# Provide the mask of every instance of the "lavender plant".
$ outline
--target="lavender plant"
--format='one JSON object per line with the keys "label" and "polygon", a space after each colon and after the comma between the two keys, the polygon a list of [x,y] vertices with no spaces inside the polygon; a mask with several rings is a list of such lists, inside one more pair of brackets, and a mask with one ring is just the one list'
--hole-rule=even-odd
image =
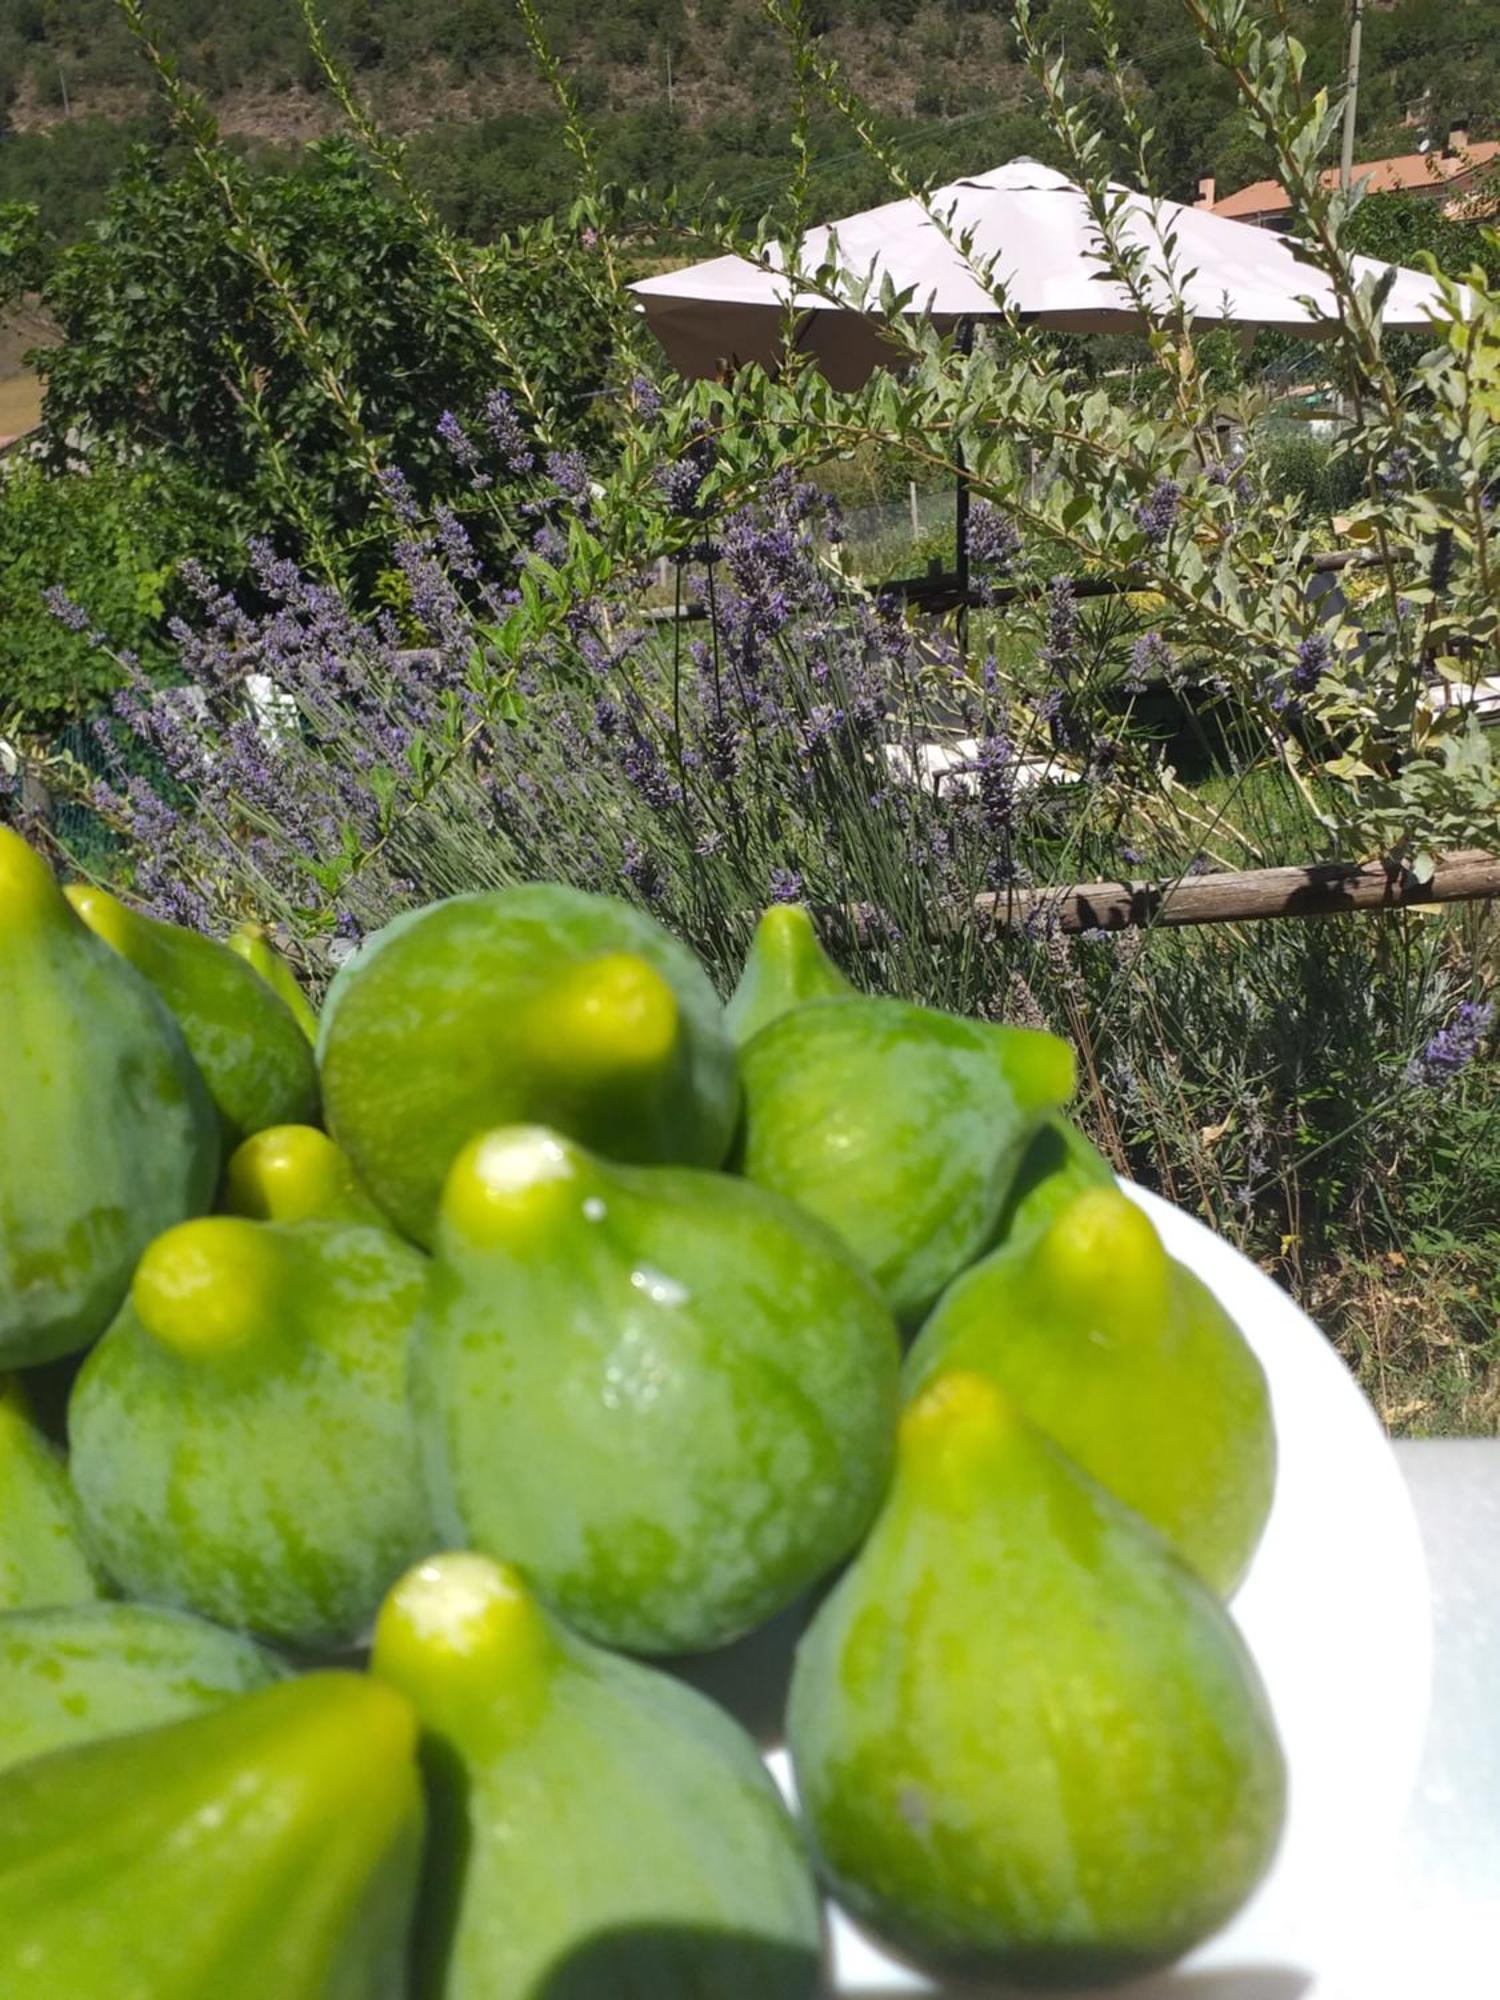
{"label": "lavender plant", "polygon": [[[183,684],[156,687],[124,656],[125,690],[95,732],[104,772],[90,786],[91,804],[132,843],[137,891],[163,914],[213,928],[254,906],[306,939],[373,929],[413,897],[543,874],[639,895],[729,973],[760,905],[794,893],[825,908],[831,934],[875,976],[964,1005],[978,1003],[971,968],[988,943],[961,919],[978,894],[1103,856],[1102,830],[1124,811],[1129,784],[1118,768],[1059,758],[1053,744],[1061,688],[1081,652],[1076,611],[1065,583],[1053,584],[1036,638],[1038,697],[987,658],[972,663],[842,574],[837,512],[809,482],[773,478],[759,502],[707,521],[699,503],[712,466],[708,439],[695,433],[653,480],[664,537],[687,529],[677,589],[708,612],[700,622],[652,620],[641,576],[614,572],[588,596],[566,596],[550,625],[541,617],[538,575],[557,574],[543,552],[510,588],[490,581],[459,519],[441,507],[429,525],[411,519],[395,550],[403,610],[358,615],[338,591],[257,543],[252,552],[258,612],[189,571],[202,615],[175,628]],[[580,464],[555,455],[534,505],[533,544],[563,539],[559,511],[585,536],[589,483]],[[507,404],[496,403],[487,439],[442,425],[481,493],[494,462],[518,451]],[[1014,574],[1020,538],[996,522],[992,562]],[[154,754],[160,782],[125,773],[127,741]],[[62,600],[60,614],[81,626],[87,615]],[[934,734],[953,746],[932,766]],[[1082,787],[1076,803],[1048,775]]]}

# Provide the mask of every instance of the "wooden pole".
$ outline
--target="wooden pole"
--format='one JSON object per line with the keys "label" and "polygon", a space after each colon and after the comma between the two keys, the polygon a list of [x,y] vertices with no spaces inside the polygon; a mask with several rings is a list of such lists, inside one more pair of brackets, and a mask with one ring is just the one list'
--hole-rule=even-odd
{"label": "wooden pole", "polygon": [[1360,73],[1363,0],[1352,0],[1352,17],[1350,29],[1341,147],[1340,184],[1342,193],[1346,196],[1351,192],[1354,146]]}
{"label": "wooden pole", "polygon": [[1096,882],[1055,889],[1019,889],[985,894],[975,899],[975,911],[1009,927],[1035,926],[1070,933],[1163,925],[1194,925],[1291,917],[1320,917],[1354,911],[1391,909],[1500,897],[1500,854],[1464,849],[1438,862],[1429,880],[1421,881],[1408,869],[1390,869],[1383,862],[1317,864],[1250,871],[1210,873],[1161,882]]}
{"label": "wooden pole", "polygon": [[[968,609],[971,602],[969,548],[970,482],[961,441],[955,441],[954,460],[956,470],[955,513],[956,594],[958,618],[957,636],[961,660],[967,655]],[[957,322],[956,341],[958,351],[967,358],[972,353],[973,335],[973,320],[966,317]]]}

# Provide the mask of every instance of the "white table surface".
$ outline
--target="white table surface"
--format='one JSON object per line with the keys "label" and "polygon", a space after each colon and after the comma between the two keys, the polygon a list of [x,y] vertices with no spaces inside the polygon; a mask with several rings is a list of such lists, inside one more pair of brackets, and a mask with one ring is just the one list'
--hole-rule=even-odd
{"label": "white table surface", "polygon": [[1400,1441],[1395,1449],[1417,1513],[1429,1572],[1434,1629],[1432,1706],[1422,1764],[1390,1888],[1389,1937],[1373,1942],[1363,1982],[1348,1985],[1351,2000],[1500,2000],[1500,1440]]}
{"label": "white table surface", "polygon": [[1500,2000],[1500,1440],[1402,1440],[1394,1448],[1417,1515],[1430,1581],[1434,1645],[1431,1707],[1420,1769],[1399,1845],[1377,1899],[1385,1918],[1313,1978],[1222,1972],[1183,1980],[1184,2000]]}

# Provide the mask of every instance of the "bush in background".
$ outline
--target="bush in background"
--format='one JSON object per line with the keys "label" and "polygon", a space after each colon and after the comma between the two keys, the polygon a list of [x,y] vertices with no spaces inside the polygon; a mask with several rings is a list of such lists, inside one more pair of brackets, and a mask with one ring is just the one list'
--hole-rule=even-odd
{"label": "bush in background", "polygon": [[226,561],[232,545],[209,540],[193,484],[147,468],[100,459],[92,469],[51,477],[39,463],[17,457],[0,466],[0,574],[4,579],[4,612],[0,619],[0,727],[46,734],[97,711],[121,684],[121,671],[114,658],[51,608],[58,589],[89,609],[88,617],[153,675],[170,670],[172,654],[164,627],[169,607],[183,603],[173,584],[179,563],[191,553]]}

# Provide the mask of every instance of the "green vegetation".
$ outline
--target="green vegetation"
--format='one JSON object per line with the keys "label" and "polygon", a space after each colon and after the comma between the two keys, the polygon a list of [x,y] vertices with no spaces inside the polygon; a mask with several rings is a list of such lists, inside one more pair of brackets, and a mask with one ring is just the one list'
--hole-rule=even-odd
{"label": "green vegetation", "polygon": [[0,475],[0,571],[6,578],[5,615],[0,620],[0,717],[45,729],[91,713],[121,682],[116,660],[59,620],[48,607],[47,593],[59,587],[88,607],[97,627],[160,673],[170,660],[164,620],[170,609],[181,609],[183,594],[173,581],[178,563],[190,553],[226,556],[228,547],[205,529],[198,488],[156,467],[98,460],[86,471],[53,478],[36,464],[18,462]]}
{"label": "green vegetation", "polygon": [[[756,211],[773,203],[783,189],[794,87],[783,47],[756,0],[548,0],[541,14],[595,130],[607,179],[700,195],[709,186]],[[334,43],[387,124],[415,138],[415,167],[450,224],[483,239],[560,210],[571,189],[560,124],[530,63],[513,0],[438,0],[420,9],[392,0],[330,0],[325,9]],[[1025,151],[1051,158],[1056,146],[1002,10],[963,0],[810,0],[807,15],[917,172],[934,183]],[[154,119],[149,77],[112,0],[73,0],[65,10],[34,0],[0,0],[0,112],[14,127],[0,154],[0,198],[38,199],[58,235],[75,235],[123,158],[126,134]],[[1410,110],[1437,144],[1456,120],[1489,137],[1500,96],[1500,0],[1397,0],[1366,19],[1360,150],[1367,158],[1412,149],[1421,133],[1402,122]],[[151,18],[234,134],[274,148],[329,128],[329,111],[300,32],[296,0],[155,0]],[[1155,129],[1154,160],[1163,191],[1191,199],[1200,173],[1213,172],[1222,191],[1272,170],[1271,150],[1243,128],[1231,82],[1210,67],[1178,0],[1120,0],[1116,10],[1139,110]],[[846,211],[879,197],[873,168],[834,120],[818,118],[812,128],[813,188],[819,207]],[[1285,12],[1306,45],[1313,83],[1334,84],[1343,69],[1343,0],[1290,0]],[[1096,42],[1088,0],[1039,0],[1036,23],[1086,63]],[[1097,109],[1118,138],[1119,116],[1096,78]]]}

